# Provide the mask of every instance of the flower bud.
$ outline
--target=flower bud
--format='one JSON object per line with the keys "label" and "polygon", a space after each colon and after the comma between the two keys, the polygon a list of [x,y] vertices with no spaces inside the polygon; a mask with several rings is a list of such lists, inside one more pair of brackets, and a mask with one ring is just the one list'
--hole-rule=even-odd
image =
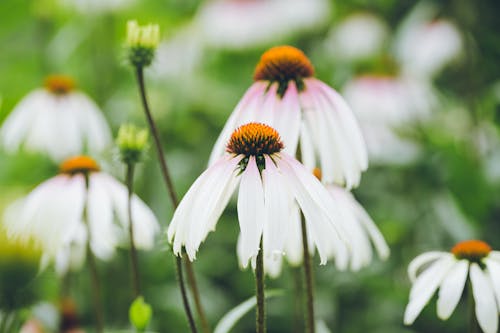
{"label": "flower bud", "polygon": [[160,37],[159,27],[158,24],[149,24],[141,27],[135,20],[127,21],[127,36],[128,58],[131,64],[137,67],[145,67],[150,65],[154,57],[155,51],[159,43]]}
{"label": "flower bud", "polygon": [[144,332],[151,319],[152,315],[152,307],[148,304],[144,302],[144,298],[142,296],[138,296],[131,305],[129,311],[129,319],[135,329],[139,332]]}
{"label": "flower bud", "polygon": [[122,161],[127,164],[131,164],[136,163],[140,161],[142,157],[142,153],[147,149],[148,144],[148,133],[147,129],[139,128],[132,124],[125,124],[120,127],[117,138],[116,143],[120,151],[120,156]]}

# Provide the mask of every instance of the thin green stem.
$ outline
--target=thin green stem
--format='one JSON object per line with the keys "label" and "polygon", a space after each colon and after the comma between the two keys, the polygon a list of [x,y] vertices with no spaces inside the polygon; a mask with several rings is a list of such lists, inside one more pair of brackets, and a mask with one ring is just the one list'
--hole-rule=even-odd
{"label": "thin green stem", "polygon": [[187,315],[190,328],[193,333],[197,333],[197,329],[190,309],[184,282],[183,277],[182,262],[182,258],[178,256],[175,256],[176,264],[176,268],[177,280],[178,278],[180,288],[185,311]]}
{"label": "thin green stem", "polygon": [[[167,188],[168,193],[174,209],[178,206],[178,200],[165,158],[162,148],[160,137],[153,118],[148,104],[142,67],[136,67],[136,77],[139,88],[140,95],[143,107],[148,123],[155,145],[162,175]],[[183,278],[182,265],[182,258],[176,257],[176,271],[184,305],[184,307],[189,324],[193,333],[196,332],[196,328],[194,324],[194,320],[187,296]],[[190,284],[190,287],[195,299],[199,301],[199,310],[198,314],[202,321],[202,322],[206,322],[205,315],[202,309],[197,287],[195,278],[193,274]],[[190,259],[186,258],[183,260],[187,261]]]}
{"label": "thin green stem", "polygon": [[128,191],[128,198],[127,209],[129,229],[130,250],[131,270],[133,293],[133,297],[134,299],[141,295],[140,280],[139,272],[138,259],[137,252],[134,240],[134,226],[132,214],[132,202],[133,190],[134,168],[134,163],[128,163],[126,169],[126,184]]}
{"label": "thin green stem", "polygon": [[184,260],[186,272],[188,282],[191,288],[192,294],[197,312],[200,314],[201,328],[204,333],[210,333],[211,331],[208,323],[201,303],[200,294],[197,285],[194,271],[192,263],[189,259]]}
{"label": "thin green stem", "polygon": [[306,333],[315,333],[315,326],[314,303],[314,295],[313,272],[311,262],[311,256],[310,258],[307,230],[304,217],[302,215],[301,222],[302,235],[303,253],[303,264],[305,277],[306,297]]}
{"label": "thin green stem", "polygon": [[266,333],[265,314],[265,291],[264,276],[263,253],[263,247],[261,242],[261,248],[257,256],[256,261],[255,277],[256,281],[256,299],[257,303],[256,312],[256,333]]}
{"label": "thin green stem", "polygon": [[[101,290],[96,261],[90,246],[91,242],[91,231],[90,226],[88,220],[87,212],[88,208],[88,199],[86,196],[84,205],[83,218],[87,228],[87,238],[86,251],[89,268],[90,275],[92,288],[92,293],[94,306],[94,310],[96,329],[97,333],[103,333],[104,329],[104,323]],[[89,179],[88,175],[85,175],[86,193],[87,197],[89,186]]]}
{"label": "thin green stem", "polygon": [[294,321],[293,332],[296,333],[301,332],[304,324],[304,320],[303,291],[303,287],[304,283],[302,277],[302,272],[300,268],[293,268],[293,277],[294,291],[293,298],[294,296],[293,323]]}

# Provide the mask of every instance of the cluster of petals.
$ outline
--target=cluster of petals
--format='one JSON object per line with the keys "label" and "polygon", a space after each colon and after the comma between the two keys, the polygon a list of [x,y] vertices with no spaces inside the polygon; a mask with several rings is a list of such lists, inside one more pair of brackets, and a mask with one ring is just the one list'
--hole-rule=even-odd
{"label": "cluster of petals", "polygon": [[[194,260],[199,247],[210,231],[215,230],[216,224],[233,193],[239,186],[237,207],[240,232],[238,251],[241,266],[246,267],[250,260],[255,259],[262,245],[265,256],[278,257],[287,253],[286,245],[289,237],[297,237],[290,230],[291,223],[298,220],[298,209],[293,209],[294,205],[299,206],[304,216],[312,245],[318,252],[323,265],[333,253],[343,253],[347,251],[348,237],[339,222],[337,205],[322,184],[300,163],[284,151],[269,154],[264,154],[260,157],[265,163],[262,168],[262,161],[258,162],[256,156],[248,156],[226,152],[204,172],[197,179],[185,195],[175,213],[168,229],[168,236],[175,254],[179,255],[184,247],[190,259]],[[243,159],[247,159],[247,164],[243,172],[240,166]]]}
{"label": "cluster of petals", "polygon": [[15,152],[22,148],[28,151],[47,154],[54,161],[59,162],[66,158],[79,154],[86,150],[93,154],[100,152],[111,143],[111,133],[106,121],[98,107],[89,97],[80,91],[74,90],[61,93],[42,88],[35,90],[22,99],[6,119],[0,130],[0,142],[6,151]]}
{"label": "cluster of petals", "polygon": [[472,293],[475,303],[475,314],[480,327],[486,333],[496,333],[498,328],[498,315],[500,311],[500,252],[492,251],[478,260],[473,260],[458,257],[452,253],[448,252],[433,251],[424,253],[416,257],[409,265],[408,272],[410,279],[413,283],[410,294],[409,301],[405,311],[404,322],[408,325],[412,324],[439,287],[437,303],[437,316],[444,321],[450,317],[460,300],[469,276],[472,289]]}
{"label": "cluster of petals", "polygon": [[[27,196],[16,201],[7,208],[4,219],[8,232],[14,237],[25,239],[32,237],[40,241],[44,252],[44,262],[54,261],[58,273],[63,274],[69,269],[79,269],[84,262],[86,253],[86,247],[88,242],[93,253],[100,259],[107,260],[113,255],[116,247],[128,241],[128,232],[129,220],[127,212],[128,194],[127,188],[111,176],[103,172],[93,171],[86,176],[82,173],[69,174],[62,173],[40,184]],[[132,198],[132,216],[134,231],[134,242],[138,248],[148,249],[153,247],[155,234],[159,231],[159,225],[152,211],[134,194]],[[86,182],[88,176],[88,188]]]}
{"label": "cluster of petals", "polygon": [[[355,187],[359,184],[362,171],[366,170],[368,163],[365,145],[359,126],[351,110],[340,94],[323,82],[311,76],[299,78],[304,86],[298,87],[295,80],[291,80],[286,83],[287,87],[282,96],[279,91],[280,87],[283,83],[259,78],[246,92],[228,119],[213,148],[209,164],[213,164],[222,154],[229,138],[234,129],[243,124],[250,122],[258,122],[268,124],[279,132],[285,144],[284,151],[290,155],[295,156],[300,141],[302,163],[311,170],[315,167],[320,167],[323,172],[325,183],[334,183],[343,185],[347,188]],[[282,46],[268,50],[268,52],[280,51],[286,56],[290,53],[291,57],[302,54],[303,58],[308,61],[301,51],[289,46]],[[305,61],[302,59],[292,59],[292,61]]]}

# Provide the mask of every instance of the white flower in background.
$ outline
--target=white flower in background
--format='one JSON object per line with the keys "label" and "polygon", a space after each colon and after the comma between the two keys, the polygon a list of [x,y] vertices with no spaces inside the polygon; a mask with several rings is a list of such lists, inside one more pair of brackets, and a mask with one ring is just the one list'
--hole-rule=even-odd
{"label": "white flower in background", "polygon": [[323,82],[313,77],[314,69],[308,58],[299,49],[289,46],[278,46],[270,49],[263,54],[254,74],[255,83],[248,89],[230,116],[214,146],[210,159],[210,164],[214,163],[222,154],[229,137],[235,128],[248,122],[261,122],[276,128],[282,137],[285,144],[285,152],[294,157],[300,140],[302,160],[305,166],[312,170],[319,162],[325,182],[343,184],[348,188],[358,186],[362,171],[367,169],[368,163],[365,145],[360,129],[351,110],[340,94]]}
{"label": "white flower in background", "polygon": [[409,126],[413,123],[425,120],[430,114],[436,102],[436,98],[431,87],[424,82],[407,77],[372,75],[363,75],[355,78],[346,84],[343,90],[343,94],[359,121],[368,150],[371,162],[402,164],[413,161],[419,153],[419,146],[403,138],[397,132]]}
{"label": "white flower in background", "polygon": [[46,80],[44,89],[37,89],[26,96],[14,109],[5,120],[0,130],[0,141],[6,151],[15,152],[22,147],[28,151],[46,153],[55,161],[60,161],[67,157],[77,155],[87,151],[93,153],[99,153],[111,143],[111,133],[106,121],[98,107],[90,98],[83,93],[75,90],[75,84],[71,78],[64,76],[49,76]]}
{"label": "white flower in background", "polygon": [[459,302],[469,276],[475,305],[475,314],[480,327],[486,333],[496,333],[498,328],[498,314],[500,310],[500,252],[492,250],[490,246],[483,241],[469,240],[457,244],[452,248],[451,253],[434,251],[422,254],[414,259],[408,267],[408,274],[413,284],[410,294],[410,299],[405,311],[404,321],[405,325],[411,325],[439,287],[437,314],[440,319],[445,320],[449,318]]}
{"label": "white flower in background", "polygon": [[125,8],[135,2],[135,0],[59,0],[62,6],[73,9],[83,14],[101,14],[118,11]]}
{"label": "white flower in background", "polygon": [[386,42],[389,35],[389,29],[386,23],[376,16],[369,13],[357,13],[349,16],[332,29],[326,42],[327,49],[334,57],[350,61],[363,60],[375,56],[380,53]]}
{"label": "white flower in background", "polygon": [[[347,255],[339,256],[334,253],[330,254],[331,258],[336,258],[335,262],[338,269],[342,270],[349,269],[356,271],[370,264],[373,256],[372,243],[380,259],[384,260],[388,258],[390,250],[385,240],[373,221],[364,209],[349,191],[337,185],[324,185],[337,205],[340,220],[343,227],[350,240],[351,244]],[[288,235],[285,247],[287,255],[286,260],[293,266],[297,266],[301,264],[303,260],[303,252],[302,233],[299,207],[293,206],[294,211],[288,224]],[[282,263],[282,257],[276,258],[265,258],[264,265],[266,273],[273,277],[277,277],[281,273]],[[315,168],[314,175],[321,180],[321,171]],[[310,247],[311,256],[314,252],[314,247]],[[308,242],[310,245],[310,236],[308,233]]]}
{"label": "white flower in background", "polygon": [[337,205],[319,181],[300,163],[282,150],[283,144],[277,131],[267,125],[256,123],[250,123],[240,127],[233,132],[226,147],[226,153],[204,172],[194,183],[185,195],[175,212],[168,230],[169,241],[173,243],[174,254],[181,255],[183,245],[190,259],[194,260],[198,249],[210,231],[215,230],[216,224],[231,196],[239,184],[237,209],[240,228],[240,244],[238,250],[240,265],[246,268],[250,260],[254,261],[262,245],[265,258],[273,257],[278,258],[283,254],[287,255],[286,246],[291,215],[299,210],[291,209],[296,203],[303,212],[313,248],[317,249],[323,265],[332,253],[345,257],[347,237],[339,222]]}
{"label": "white flower in background", "polygon": [[460,56],[463,47],[462,37],[456,26],[451,22],[445,19],[432,19],[436,14],[436,9],[430,6],[424,5],[419,5],[415,9],[402,24],[398,31],[394,45],[396,55],[403,71],[408,74],[425,78],[432,78],[449,63]]}
{"label": "white flower in background", "polygon": [[[79,156],[67,160],[61,164],[60,174],[44,182],[37,187],[26,197],[15,202],[6,210],[4,218],[7,230],[11,236],[23,239],[33,237],[40,241],[45,253],[45,263],[54,259],[58,273],[64,274],[67,270],[80,268],[85,258],[85,251],[90,231],[90,248],[97,257],[104,260],[109,259],[118,245],[128,243],[128,223],[127,207],[128,193],[126,187],[109,175],[100,171],[96,162],[87,156]],[[159,229],[158,223],[152,211],[135,194],[132,199],[132,217],[134,225],[134,242],[138,248],[149,249],[154,245],[154,238]],[[88,188],[85,182],[88,178]]]}
{"label": "white flower in background", "polygon": [[330,3],[326,0],[269,0],[265,1],[259,0],[217,0],[215,1],[207,1],[202,5],[194,19],[194,25],[203,37],[204,42],[209,46],[221,48],[229,48],[233,49],[253,47],[261,45],[268,45],[274,42],[288,38],[303,30],[312,30],[326,23],[330,15]]}

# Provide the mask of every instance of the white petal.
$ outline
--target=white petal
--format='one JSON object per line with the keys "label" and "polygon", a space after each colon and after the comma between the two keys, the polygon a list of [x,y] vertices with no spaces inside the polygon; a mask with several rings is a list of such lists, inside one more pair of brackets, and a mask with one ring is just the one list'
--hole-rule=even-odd
{"label": "white petal", "polygon": [[495,293],[495,296],[500,310],[500,264],[496,261],[489,258],[485,258],[484,261],[486,265],[488,274],[489,274]]}
{"label": "white petal", "polygon": [[256,162],[255,157],[250,156],[247,166],[241,177],[240,187],[238,197],[238,218],[240,226],[242,242],[242,258],[243,262],[248,262],[252,257],[256,257],[259,250],[263,227],[264,215],[264,195],[261,177]]}
{"label": "white petal", "polygon": [[404,323],[408,325],[412,324],[424,307],[429,301],[456,260],[451,255],[442,258],[435,262],[417,278],[410,292],[410,300],[405,310],[404,317]]}
{"label": "white petal", "polygon": [[476,263],[472,263],[470,269],[470,277],[472,284],[472,288],[475,304],[475,314],[480,327],[486,333],[496,333],[498,328],[498,307],[495,300],[493,288],[490,281],[487,276]]}
{"label": "white petal", "polygon": [[224,152],[227,144],[233,131],[239,126],[245,123],[245,120],[249,118],[256,118],[255,112],[257,108],[256,105],[261,103],[267,84],[263,82],[256,82],[248,89],[229,117],[214,145],[209,160],[209,165],[212,165],[221,158]]}
{"label": "white petal", "polygon": [[301,124],[301,111],[297,88],[294,82],[290,82],[288,86],[285,94],[278,105],[276,106],[275,115],[274,127],[280,135],[284,144],[284,151],[293,156],[296,154]]}
{"label": "white petal", "polygon": [[440,319],[445,320],[450,317],[460,300],[467,279],[469,264],[468,260],[459,260],[450,270],[446,277],[441,284],[441,285],[437,302],[437,314]]}
{"label": "white petal", "polygon": [[303,121],[301,128],[300,141],[301,157],[301,161],[307,169],[312,171],[316,166],[316,162],[315,151],[311,135],[307,127]]}
{"label": "white petal", "polygon": [[445,252],[435,251],[426,252],[418,256],[411,261],[408,267],[408,275],[412,283],[416,281],[417,276],[417,272],[424,266],[436,260],[448,255],[449,254]]}

